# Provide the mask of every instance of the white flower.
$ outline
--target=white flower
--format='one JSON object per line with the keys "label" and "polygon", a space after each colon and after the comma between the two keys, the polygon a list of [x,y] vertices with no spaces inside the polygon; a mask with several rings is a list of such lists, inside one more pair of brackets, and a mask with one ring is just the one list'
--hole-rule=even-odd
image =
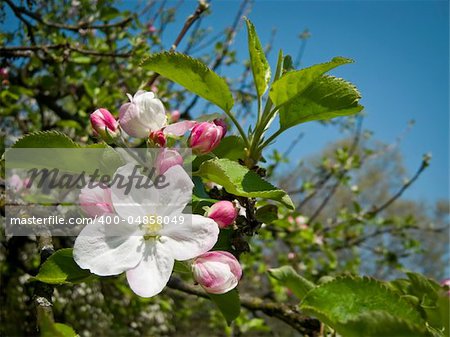
{"label": "white flower", "polygon": [[127,94],[131,102],[123,104],[119,110],[119,122],[122,129],[131,136],[140,138],[144,138],[148,137],[151,131],[158,130],[167,125],[167,118],[164,107],[161,101],[155,97],[154,92],[148,92],[140,89],[133,97],[129,94]]}
{"label": "white flower", "polygon": [[[193,183],[182,167],[178,165],[172,167],[164,174],[166,178],[165,182],[170,184],[166,187],[161,189],[132,188],[129,194],[125,194],[125,188],[111,187],[111,195],[113,206],[117,214],[104,215],[103,219],[111,218],[111,221],[102,221],[101,218],[86,226],[77,238],[74,247],[74,260],[83,268],[88,269],[93,273],[101,276],[116,275],[125,271],[128,282],[132,290],[137,294],[143,297],[150,297],[160,293],[169,280],[174,264],[174,260],[188,260],[200,255],[211,249],[217,241],[219,230],[217,225],[213,220],[199,215],[183,214],[182,212],[188,202],[190,202]],[[132,175],[134,165],[128,164],[117,170],[116,175],[127,177]],[[155,221],[157,216],[165,217],[168,221]],[[147,217],[151,221],[143,222],[143,217]],[[119,222],[115,217],[125,220]],[[132,181],[138,181],[139,177]]]}

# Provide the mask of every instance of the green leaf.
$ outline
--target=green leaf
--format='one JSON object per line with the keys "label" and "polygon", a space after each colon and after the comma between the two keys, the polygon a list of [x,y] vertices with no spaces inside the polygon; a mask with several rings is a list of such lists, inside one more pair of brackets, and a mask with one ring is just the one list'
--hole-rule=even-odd
{"label": "green leaf", "polygon": [[314,120],[320,120],[329,119],[340,116],[344,116],[354,114],[359,112],[364,108],[357,103],[361,97],[357,89],[350,83],[342,79],[330,76],[322,76],[317,79],[300,95],[296,97],[281,107],[279,112],[281,129],[287,129],[298,124]]}
{"label": "green leaf", "polygon": [[307,293],[315,287],[315,284],[306,279],[298,274],[296,272],[291,266],[282,266],[282,267],[268,270],[269,275],[276,280],[282,285],[290,289],[297,297],[301,299],[306,296]]}
{"label": "green leaf", "polygon": [[72,62],[80,64],[90,64],[92,60],[91,57],[87,56],[76,56],[72,58]]}
{"label": "green leaf", "polygon": [[394,316],[381,311],[375,311],[363,313],[355,318],[346,322],[345,332],[345,336],[352,337],[358,337],[362,336],[367,337],[422,337],[429,336],[424,326],[418,326]]}
{"label": "green leaf", "polygon": [[245,144],[242,138],[238,136],[232,135],[222,139],[219,145],[213,152],[217,157],[222,158],[226,158],[235,161],[239,160],[244,158],[245,154]]}
{"label": "green leaf", "polygon": [[77,148],[80,146],[77,144],[67,136],[65,134],[55,131],[47,131],[43,132],[39,131],[24,136],[15,142],[12,148]]}
{"label": "green leaf", "polygon": [[154,71],[167,78],[177,83],[201,97],[215,104],[227,112],[230,111],[234,103],[231,92],[225,80],[218,75],[201,62],[184,54],[173,52],[161,52],[163,53],[152,54],[141,63],[141,67]]}
{"label": "green leaf", "polygon": [[[446,303],[442,301],[441,294],[443,292],[441,286],[433,280],[429,279],[422,275],[417,273],[408,272],[407,274],[410,284],[407,288],[407,293],[417,298],[418,300],[418,304],[425,320],[433,327],[439,330],[447,328],[446,329],[447,336],[449,333],[448,329],[449,327],[448,323],[449,321],[448,312],[450,304],[447,296],[447,304],[443,306],[441,305]],[[446,313],[441,310],[447,307],[447,311]]]}
{"label": "green leaf", "polygon": [[175,261],[173,271],[183,274],[191,274],[191,270],[189,266],[189,263],[185,261]]}
{"label": "green leaf", "polygon": [[262,97],[267,89],[271,76],[271,70],[262,47],[254,26],[250,20],[246,19],[247,28],[248,34],[248,46],[251,64],[252,71],[258,97]]}
{"label": "green leaf", "polygon": [[[55,323],[54,326],[55,330],[58,334],[56,336],[66,337],[76,337],[77,335],[73,328],[65,324],[61,323]],[[52,337],[56,337],[55,336],[54,334]]]}
{"label": "green leaf", "polygon": [[[345,336],[361,336],[355,326],[360,326],[361,319],[360,315],[364,315],[364,319],[376,313],[381,312],[384,317],[392,317],[398,320],[403,321],[412,326],[418,325],[413,328],[420,331],[425,326],[425,322],[421,317],[419,312],[407,301],[401,297],[401,295],[389,288],[383,283],[374,279],[366,277],[359,277],[346,276],[336,278],[331,281],[318,286],[309,292],[301,303],[300,307],[305,313],[313,315],[317,317],[322,321],[335,329],[341,334]],[[384,324],[386,324],[385,320],[371,322],[371,329],[382,329]]]}
{"label": "green leaf", "polygon": [[74,337],[78,336],[72,327],[65,324],[59,323],[54,323],[53,318],[46,314],[40,314],[38,319],[39,323],[40,335],[42,337]]}
{"label": "green leaf", "polygon": [[255,216],[257,220],[266,224],[269,224],[278,219],[278,210],[277,206],[269,204],[261,207],[256,210],[255,215]]}
{"label": "green leaf", "polygon": [[436,304],[438,309],[439,315],[438,313],[439,317],[440,327],[444,327],[444,336],[449,337],[450,335],[450,299],[448,294],[447,291],[445,291],[441,290],[438,297]]}
{"label": "green leaf", "polygon": [[238,290],[234,289],[224,294],[207,294],[216,305],[219,309],[229,325],[230,325],[232,321],[238,317],[240,313],[240,302]]}
{"label": "green leaf", "polygon": [[93,276],[88,270],[81,269],[76,263],[73,258],[73,248],[65,248],[57,251],[46,260],[41,266],[38,274],[32,279],[51,284],[73,283],[82,282]]}
{"label": "green leaf", "polygon": [[353,62],[352,60],[341,57],[335,57],[329,62],[315,65],[301,70],[289,72],[273,83],[269,94],[272,101],[276,107],[279,107],[293,99],[299,95],[305,90],[317,79],[325,73],[334,68],[341,65]]}
{"label": "green leaf", "polygon": [[226,159],[219,159],[215,158],[202,163],[196,174],[206,179],[216,183],[224,187],[228,192],[238,196],[270,199],[278,201],[292,209],[294,208],[292,201],[285,191],[277,188],[268,182],[262,179],[259,175],[236,162]]}
{"label": "green leaf", "polygon": [[[77,144],[64,134],[54,131],[46,132],[35,132],[20,138],[5,154],[7,169],[15,168],[28,169],[46,169],[50,170],[55,169],[70,173],[82,173],[91,174],[98,170],[98,175],[111,175],[115,173],[116,169],[124,164],[122,157],[116,150],[103,143],[81,146]],[[31,149],[38,149],[35,154]],[[31,156],[29,152],[33,152]]]}
{"label": "green leaf", "polygon": [[231,239],[234,231],[231,229],[221,229],[219,233],[218,239],[212,250],[217,251],[225,251],[232,252],[233,250]]}

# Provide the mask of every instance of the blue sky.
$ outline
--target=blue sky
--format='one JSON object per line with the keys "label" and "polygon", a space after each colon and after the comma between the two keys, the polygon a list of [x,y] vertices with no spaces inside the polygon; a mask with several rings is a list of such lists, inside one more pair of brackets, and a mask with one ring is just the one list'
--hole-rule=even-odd
{"label": "blue sky", "polygon": [[[273,28],[277,29],[274,51],[281,49],[287,54],[296,55],[299,47],[298,34],[307,27],[311,33],[302,62],[303,67],[329,60],[335,56],[351,57],[356,63],[339,68],[331,73],[353,82],[361,91],[363,98],[361,102],[366,108],[365,128],[372,130],[375,138],[390,143],[403,134],[409,121],[414,119],[416,124],[403,140],[400,146],[410,176],[420,164],[423,153],[431,152],[433,156],[431,166],[416,184],[407,191],[406,196],[430,201],[440,198],[449,198],[449,37],[448,1],[262,1],[256,0],[249,17],[254,23],[263,44],[267,43]],[[318,152],[327,144],[339,138],[340,134],[332,128],[320,126],[316,123],[308,123],[287,131],[277,144],[282,150],[288,146],[290,140],[300,132],[304,132],[305,136],[292,153],[293,158],[303,158]],[[213,34],[230,25],[240,5],[239,1],[224,1],[212,0],[212,15],[204,19],[204,26],[212,26]],[[196,1],[186,0],[176,14],[176,22],[164,33],[163,40],[168,48],[171,44],[186,18],[196,8]],[[243,28],[236,37],[237,58],[241,61],[248,57],[246,32]],[[236,77],[240,76],[239,67],[221,69],[227,76]],[[122,1],[122,8],[134,7],[138,1]],[[274,68],[276,51],[268,59]],[[7,19],[6,25],[13,23]]]}
{"label": "blue sky", "polygon": [[[313,34],[307,45],[303,60],[303,67],[328,60],[335,56],[345,56],[356,60],[355,64],[344,66],[332,72],[356,84],[363,96],[362,103],[366,108],[365,128],[372,130],[376,139],[391,143],[404,133],[409,120],[415,119],[416,124],[402,141],[400,146],[410,177],[421,163],[423,153],[431,152],[433,156],[431,166],[405,195],[412,198],[431,201],[440,198],[449,198],[449,84],[448,80],[449,66],[448,3],[444,1],[257,1],[248,17],[254,22],[263,44],[268,42],[273,26],[278,30],[274,50],[283,49],[285,53],[296,55],[299,47],[298,33],[307,27]],[[313,122],[289,130],[278,145],[282,148],[287,147],[290,141],[300,130],[306,134],[291,155],[300,158],[313,154],[340,135],[330,127],[323,127]],[[238,1],[212,1],[213,14],[204,22],[213,27],[216,32],[231,23],[239,6]],[[236,43],[239,59],[247,57],[245,28],[238,33]],[[196,3],[188,0],[177,14],[183,20]],[[274,67],[276,53],[271,53],[270,64]]]}

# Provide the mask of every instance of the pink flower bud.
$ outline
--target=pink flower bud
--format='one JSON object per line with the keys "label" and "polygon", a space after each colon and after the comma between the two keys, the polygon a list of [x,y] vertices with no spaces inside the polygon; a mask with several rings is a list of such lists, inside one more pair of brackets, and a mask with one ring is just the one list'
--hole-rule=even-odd
{"label": "pink flower bud", "polygon": [[183,165],[183,158],[179,153],[179,152],[173,149],[163,148],[162,148],[157,157],[156,162],[156,167],[157,171],[159,174],[163,174],[170,168],[177,165]]}
{"label": "pink flower bud", "polygon": [[8,178],[7,181],[7,187],[13,191],[13,192],[17,192],[21,190],[24,186],[22,179],[16,174],[15,174]]}
{"label": "pink flower bud", "polygon": [[236,258],[230,253],[223,251],[212,251],[201,255],[195,259],[192,265],[194,279],[203,287],[206,292],[214,294],[222,294],[227,292],[236,287],[242,275],[242,269]]}
{"label": "pink flower bud", "polygon": [[90,116],[90,121],[95,135],[98,136],[107,141],[119,134],[118,123],[109,111],[103,108],[101,108],[94,111]]}
{"label": "pink flower bud", "polygon": [[111,197],[111,191],[108,187],[104,189],[98,186],[94,188],[83,188],[79,196],[80,207],[88,216],[92,217],[99,216],[110,213],[114,213]]}
{"label": "pink flower bud", "polygon": [[166,143],[166,138],[164,133],[162,130],[158,130],[156,131],[152,131],[149,136],[149,141],[152,143],[161,147],[164,147]]}
{"label": "pink flower bud", "polygon": [[210,152],[218,146],[226,131],[223,127],[214,123],[208,122],[203,122],[195,125],[192,130],[190,138],[190,146],[195,154],[205,154]]}
{"label": "pink flower bud", "polygon": [[[450,278],[446,279],[445,279],[440,282],[441,286],[446,287],[447,287],[448,290],[450,288]],[[450,290],[447,291],[447,295],[450,296]]]}
{"label": "pink flower bud", "polygon": [[442,280],[440,284],[443,286],[447,286],[450,287],[450,278]]}
{"label": "pink flower bud", "polygon": [[295,253],[293,252],[289,252],[287,256],[288,260],[292,260],[295,259]]}
{"label": "pink flower bud", "polygon": [[305,217],[300,215],[295,218],[296,225],[297,223],[298,228],[304,230],[308,228],[308,219]]}
{"label": "pink flower bud", "polygon": [[222,138],[225,137],[225,136],[227,132],[227,127],[228,129],[227,125],[223,119],[216,119],[212,122],[218,126],[221,126],[223,129],[223,133]]}
{"label": "pink flower bud", "polygon": [[9,69],[5,67],[1,67],[3,68],[0,68],[0,77],[4,80],[8,80],[9,76]]}
{"label": "pink flower bud", "polygon": [[234,223],[238,214],[237,210],[233,203],[229,201],[219,201],[212,206],[207,212],[207,216],[215,221],[219,226],[219,228],[226,228]]}
{"label": "pink flower bud", "polygon": [[119,111],[119,121],[121,127],[128,135],[139,138],[145,138],[149,136],[150,132],[158,130],[166,125],[167,119],[164,106],[160,100],[156,98],[154,93],[140,90],[134,96],[128,95],[130,102],[122,105]]}
{"label": "pink flower bud", "polygon": [[30,178],[25,178],[23,181],[23,188],[29,189],[31,186],[32,182]]}
{"label": "pink flower bud", "polygon": [[171,123],[175,123],[179,121],[181,114],[179,110],[173,110],[170,115],[170,117]]}
{"label": "pink flower bud", "polygon": [[156,31],[156,29],[153,24],[151,24],[151,23],[147,25],[148,32],[151,33],[155,33]]}

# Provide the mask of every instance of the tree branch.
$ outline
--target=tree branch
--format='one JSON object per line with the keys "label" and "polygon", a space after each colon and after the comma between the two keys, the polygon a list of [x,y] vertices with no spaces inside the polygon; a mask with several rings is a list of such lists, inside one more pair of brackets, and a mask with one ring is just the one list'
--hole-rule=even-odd
{"label": "tree branch", "polygon": [[68,30],[74,31],[78,31],[81,29],[104,29],[116,27],[123,27],[132,21],[132,17],[128,17],[120,21],[115,23],[97,24],[92,24],[88,22],[80,22],[76,25],[63,24],[55,22],[45,21],[41,16],[34,12],[30,11],[24,7],[20,6],[16,6],[11,0],[5,0],[10,7],[18,18],[25,22],[22,14],[24,14],[38,22],[49,27]]}
{"label": "tree branch", "polygon": [[407,181],[393,196],[384,203],[378,207],[374,206],[373,206],[372,210],[367,213],[368,216],[373,216],[377,214],[387,208],[405,192],[418,178],[425,169],[429,166],[429,162],[430,158],[428,155],[425,155],[422,161],[421,165],[412,178]]}
{"label": "tree branch", "polygon": [[[36,281],[34,291],[33,300],[36,310],[36,316],[38,327],[41,329],[49,323],[47,322],[54,322],[52,304],[53,286],[42,282]],[[48,257],[54,253],[54,249],[51,236],[40,236],[38,240],[38,248],[40,253],[41,265],[46,261]]]}
{"label": "tree branch", "polygon": [[105,57],[123,58],[127,58],[132,56],[132,52],[126,53],[119,53],[103,52],[91,50],[83,49],[72,45],[68,43],[63,43],[61,44],[35,45],[29,46],[20,46],[4,47],[0,47],[0,53],[5,57],[31,57],[35,53],[41,51],[46,53],[50,50],[54,50],[63,49],[67,50],[71,52],[75,52],[86,55]]}
{"label": "tree branch", "polygon": [[[267,315],[281,320],[304,335],[311,336],[318,336],[320,329],[320,322],[316,319],[311,318],[303,315],[293,306],[272,302],[268,302],[264,301],[259,298],[247,297],[241,297],[241,305],[245,308],[251,311],[260,311]],[[178,290],[188,294],[203,298],[209,299],[208,295],[194,286],[189,285],[176,278],[171,277],[168,284],[170,288]]]}
{"label": "tree branch", "polygon": [[[186,34],[189,29],[193,24],[202,14],[204,12],[208,9],[209,5],[209,3],[208,2],[204,0],[200,0],[198,5],[194,13],[187,18],[183,26],[183,27],[175,40],[170,49],[170,51],[175,51],[179,44],[182,40]],[[150,79],[147,84],[147,86],[151,87],[153,85],[160,75],[161,74],[155,73]]]}

